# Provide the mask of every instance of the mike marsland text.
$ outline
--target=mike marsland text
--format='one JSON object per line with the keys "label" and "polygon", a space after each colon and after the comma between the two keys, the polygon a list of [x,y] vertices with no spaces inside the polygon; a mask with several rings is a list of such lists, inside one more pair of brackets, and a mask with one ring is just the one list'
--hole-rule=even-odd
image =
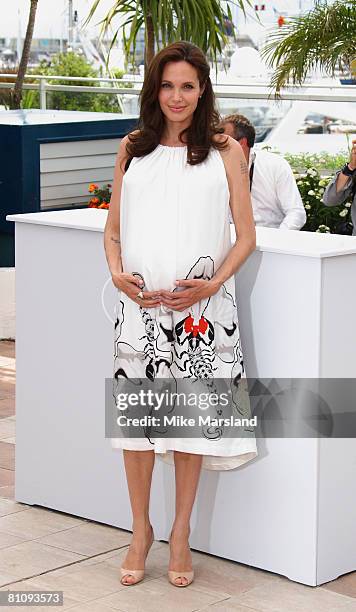
{"label": "mike marsland text", "polygon": [[163,426],[186,427],[193,427],[205,425],[218,426],[253,427],[257,427],[257,416],[249,418],[241,418],[232,416],[228,417],[214,417],[199,415],[196,417],[185,417],[181,415],[172,416],[164,415],[162,418],[158,416],[148,415],[141,417],[137,417],[131,418],[121,414],[117,419],[117,423],[120,427],[125,426],[141,426],[146,427],[153,426],[155,427],[165,425]]}

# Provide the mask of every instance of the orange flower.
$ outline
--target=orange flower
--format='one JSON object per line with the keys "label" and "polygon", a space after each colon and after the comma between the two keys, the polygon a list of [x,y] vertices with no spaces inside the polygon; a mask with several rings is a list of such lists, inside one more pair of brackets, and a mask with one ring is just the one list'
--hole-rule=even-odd
{"label": "orange flower", "polygon": [[98,189],[98,185],[97,185],[93,183],[89,185],[88,190],[91,193]]}
{"label": "orange flower", "polygon": [[107,202],[103,201],[98,207],[99,208],[105,208],[105,209],[109,208],[109,204]]}
{"label": "orange flower", "polygon": [[89,203],[89,207],[97,207],[97,205],[98,205],[100,201],[99,198],[95,197],[94,197],[90,199]]}

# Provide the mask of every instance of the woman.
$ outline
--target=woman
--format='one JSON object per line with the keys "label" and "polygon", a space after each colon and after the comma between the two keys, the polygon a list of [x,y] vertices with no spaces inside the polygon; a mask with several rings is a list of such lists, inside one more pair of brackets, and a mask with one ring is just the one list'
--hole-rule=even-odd
{"label": "woman", "polygon": [[[244,374],[234,290],[234,274],[255,248],[255,230],[249,192],[247,165],[240,145],[217,129],[219,119],[209,74],[209,66],[202,51],[191,43],[179,41],[161,50],[152,60],[143,83],[138,129],[122,139],[118,153],[111,201],[104,236],[106,256],[114,284],[120,292],[115,332],[114,380],[119,382],[142,379],[153,381],[159,378],[199,380],[229,379],[236,382]],[[200,438],[156,438],[146,431],[141,438],[111,438],[112,447],[122,449],[133,517],[133,537],[121,571],[123,585],[137,584],[143,577],[145,560],[154,536],[148,513],[152,472],[156,455],[175,466],[176,490],[176,515],[170,536],[169,581],[176,586],[186,586],[194,580],[189,546],[190,520],[201,469],[231,469],[250,460],[257,455],[254,432],[245,427],[240,438],[225,438],[221,428],[202,427]],[[228,218],[229,204],[239,241],[232,246]]]}
{"label": "woman", "polygon": [[323,195],[323,202],[325,206],[336,206],[345,203],[350,197],[352,201],[351,208],[352,235],[356,236],[356,140],[353,140],[349,159],[341,169],[337,171],[335,175],[327,186]]}

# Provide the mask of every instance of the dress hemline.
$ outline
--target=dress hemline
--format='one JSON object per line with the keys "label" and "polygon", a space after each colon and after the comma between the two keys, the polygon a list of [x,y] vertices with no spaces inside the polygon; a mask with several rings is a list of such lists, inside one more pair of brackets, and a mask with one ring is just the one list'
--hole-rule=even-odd
{"label": "dress hemline", "polygon": [[174,450],[194,454],[203,454],[202,469],[221,471],[234,469],[243,465],[252,460],[258,456],[255,438],[250,438],[248,443],[241,445],[240,452],[231,454],[221,454],[221,451],[206,453],[206,449],[192,448],[191,444],[185,446],[181,438],[178,442],[170,442],[168,447],[163,450],[152,444],[150,449],[147,445],[147,439],[144,448],[138,439],[138,446],[132,445],[133,439],[130,439],[129,445],[125,445],[125,438],[111,438],[111,445],[113,450],[131,450],[142,451],[153,450],[158,457],[165,463],[174,466]]}

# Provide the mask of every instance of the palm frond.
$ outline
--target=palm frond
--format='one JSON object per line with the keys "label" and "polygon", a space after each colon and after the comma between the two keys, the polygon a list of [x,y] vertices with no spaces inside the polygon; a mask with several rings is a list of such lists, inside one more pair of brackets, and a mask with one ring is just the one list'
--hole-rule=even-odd
{"label": "palm frond", "polygon": [[[161,40],[164,46],[176,40],[186,40],[198,45],[206,53],[210,52],[215,61],[227,40],[224,21],[226,16],[232,21],[231,5],[239,6],[246,15],[246,7],[252,7],[252,0],[228,0],[224,3],[220,0],[113,0],[113,5],[103,19],[99,23],[101,24],[100,37],[104,36],[110,29],[116,17],[124,14],[127,18],[125,22],[119,28],[125,30],[130,25],[130,31],[127,36],[123,30],[124,49],[127,58],[131,51],[131,44],[134,57],[136,48],[136,40],[139,30],[150,16],[154,34],[155,42],[158,48]],[[101,0],[94,1],[84,25],[88,24],[93,18]],[[109,48],[109,55],[118,36],[118,28]]]}
{"label": "palm frond", "polygon": [[314,8],[307,14],[290,18],[281,28],[270,32],[266,44],[261,53],[270,67],[276,68],[271,80],[271,85],[278,95],[281,88],[289,83],[300,84],[304,81],[310,71],[317,69],[323,69],[328,76],[335,76],[336,72],[349,70],[352,59],[356,57],[355,44],[356,22],[356,4],[354,0],[337,0],[330,6],[325,0],[317,1]]}

